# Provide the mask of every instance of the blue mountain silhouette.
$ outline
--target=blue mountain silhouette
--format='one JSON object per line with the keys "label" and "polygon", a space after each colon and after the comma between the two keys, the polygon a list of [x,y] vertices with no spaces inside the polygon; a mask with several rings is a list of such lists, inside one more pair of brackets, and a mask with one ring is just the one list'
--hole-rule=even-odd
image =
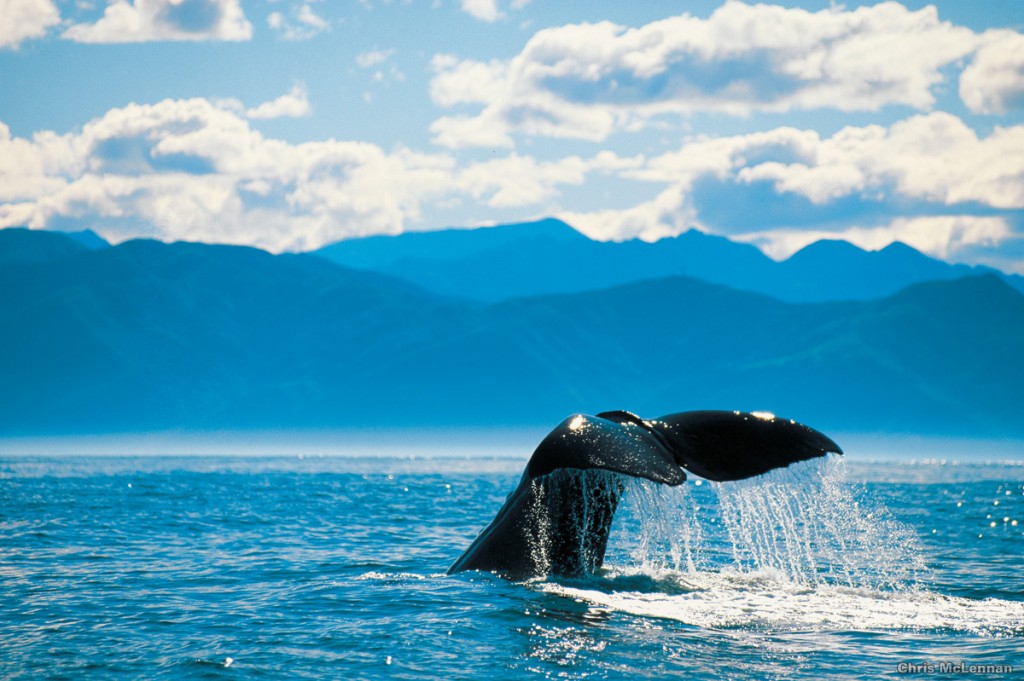
{"label": "blue mountain silhouette", "polygon": [[85,251],[108,247],[108,243],[90,230],[69,233],[32,230],[21,228],[0,229],[0,263],[35,262],[57,261],[81,254]]}
{"label": "blue mountain silhouette", "polygon": [[[339,264],[398,276],[434,292],[492,302],[524,296],[583,291],[664,276],[685,275],[794,302],[814,302],[834,300],[865,300],[889,295],[913,283],[952,279],[995,270],[944,263],[929,257],[898,242],[873,253],[843,241],[818,241],[779,263],[771,260],[755,247],[695,231],[650,243],[638,240],[603,242],[592,241],[559,220],[548,219],[537,222],[475,229],[460,229],[352,239],[326,246],[314,253]],[[1018,290],[1024,292],[1024,277],[999,274]]]}
{"label": "blue mountain silhouette", "polygon": [[539,295],[486,304],[433,293],[393,276],[348,268],[311,255],[273,255],[251,248],[137,240],[98,250],[79,248],[65,235],[4,230],[0,238],[0,435],[192,429],[300,428],[547,425],[572,412],[626,407],[648,415],[690,408],[768,409],[832,430],[997,436],[1022,435],[1024,296],[994,274],[918,284],[877,300],[798,304],[681,275],[636,281],[586,292]]}

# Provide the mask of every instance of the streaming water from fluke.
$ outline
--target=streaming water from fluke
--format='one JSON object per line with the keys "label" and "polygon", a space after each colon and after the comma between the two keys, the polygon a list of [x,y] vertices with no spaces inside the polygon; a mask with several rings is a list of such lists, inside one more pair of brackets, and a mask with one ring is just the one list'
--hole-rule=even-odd
{"label": "streaming water from fluke", "polygon": [[892,518],[882,505],[871,502],[845,479],[845,463],[838,457],[829,457],[778,470],[750,480],[725,483],[711,483],[692,480],[675,489],[641,480],[631,480],[623,500],[621,524],[613,534],[616,542],[623,541],[633,565],[645,570],[669,570],[690,574],[727,569],[742,573],[770,574],[796,584],[826,584],[878,588],[911,588],[924,568],[915,534]]}

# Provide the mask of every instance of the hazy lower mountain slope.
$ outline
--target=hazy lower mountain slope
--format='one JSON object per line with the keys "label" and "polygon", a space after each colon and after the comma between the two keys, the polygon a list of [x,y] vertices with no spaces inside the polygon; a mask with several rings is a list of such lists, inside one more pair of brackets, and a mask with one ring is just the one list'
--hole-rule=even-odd
{"label": "hazy lower mountain slope", "polygon": [[324,390],[341,390],[354,373],[371,370],[363,356],[373,351],[383,333],[397,352],[410,342],[419,345],[422,323],[442,324],[450,306],[408,284],[372,274],[351,272],[310,256],[277,256],[246,248],[137,241],[52,264],[28,264],[6,267],[0,273],[0,357],[4,386],[0,399],[3,427],[84,428],[94,423],[146,427],[177,423],[258,425],[262,422],[314,421],[330,414],[314,413]]}

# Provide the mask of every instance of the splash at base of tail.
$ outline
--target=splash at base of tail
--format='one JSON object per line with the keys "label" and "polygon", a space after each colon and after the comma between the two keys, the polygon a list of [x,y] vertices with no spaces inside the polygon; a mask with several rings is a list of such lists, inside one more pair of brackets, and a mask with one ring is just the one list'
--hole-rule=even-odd
{"label": "splash at base of tail", "polygon": [[685,470],[712,481],[732,481],[753,477],[797,462],[843,451],[830,438],[803,424],[768,414],[721,411],[680,412],[648,421],[626,411],[611,411],[592,416],[579,414],[568,417],[544,438],[532,455],[521,480],[492,521],[447,572],[470,570],[490,571],[510,579],[525,579],[544,575],[579,576],[594,572],[602,566],[612,523],[623,489],[620,479],[601,471],[624,474],[676,487],[687,479]]}

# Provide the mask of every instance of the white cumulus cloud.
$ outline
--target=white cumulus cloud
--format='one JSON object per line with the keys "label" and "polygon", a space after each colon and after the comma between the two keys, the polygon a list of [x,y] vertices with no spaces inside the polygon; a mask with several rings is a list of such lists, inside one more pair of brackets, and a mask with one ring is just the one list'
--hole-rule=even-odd
{"label": "white cumulus cloud", "polygon": [[1012,109],[1024,109],[1024,35],[1013,31],[989,31],[983,35],[984,43],[960,77],[960,96],[970,110],[977,113],[1000,114]]}
{"label": "white cumulus cloud", "polygon": [[246,116],[251,119],[272,119],[285,117],[298,118],[310,115],[312,109],[309,101],[306,85],[298,82],[289,92],[275,99],[261,104],[246,111]]}
{"label": "white cumulus cloud", "polygon": [[539,204],[556,197],[558,185],[580,185],[584,183],[591,166],[581,158],[573,156],[551,162],[540,162],[531,157],[513,154],[507,157],[469,165],[460,173],[458,184],[474,198],[482,201],[488,206],[495,208],[520,207]]}
{"label": "white cumulus cloud", "polygon": [[[461,9],[466,13],[476,19],[488,23],[493,23],[501,19],[506,18],[506,13],[501,10],[499,0],[461,0]],[[512,0],[507,5],[508,9],[516,11],[520,10],[530,4],[531,0]],[[439,0],[434,0],[435,7],[439,4]]]}
{"label": "white cumulus cloud", "polygon": [[996,246],[1014,236],[1006,218],[993,216],[950,215],[946,216],[923,216],[911,218],[897,218],[883,225],[871,226],[854,226],[832,231],[784,229],[744,234],[738,240],[755,244],[774,259],[783,259],[812,243],[822,239],[842,239],[867,250],[879,250],[895,242],[905,243],[922,252],[941,259],[955,258],[962,248],[974,246]]}
{"label": "white cumulus cloud", "polygon": [[445,55],[435,58],[431,94],[437,105],[480,104],[478,114],[441,117],[432,126],[436,143],[451,147],[471,146],[520,134],[601,141],[616,130],[638,129],[657,117],[705,112],[744,116],[754,113],[830,108],[845,111],[875,111],[892,104],[926,111],[935,104],[934,88],[944,81],[943,69],[973,54],[982,45],[983,76],[968,76],[968,87],[978,87],[987,98],[992,88],[1006,93],[1007,64],[1016,64],[1010,46],[941,20],[932,5],[914,12],[893,1],[847,11],[840,6],[813,12],[797,8],[727,2],[705,19],[684,14],[632,28],[609,22],[569,25],[538,31],[512,60],[485,62],[461,60]]}
{"label": "white cumulus cloud", "polygon": [[737,178],[744,181],[771,180],[780,192],[798,193],[819,204],[856,192],[880,190],[948,205],[972,202],[1003,209],[1024,208],[1024,126],[996,129],[983,140],[960,119],[950,114],[938,113],[911,117],[888,128],[877,126],[844,128],[829,139],[814,141],[808,160],[784,163],[770,161],[744,167],[737,172]]}
{"label": "white cumulus cloud", "polygon": [[556,198],[561,186],[582,184],[590,170],[608,171],[637,166],[641,159],[620,159],[607,152],[587,161],[576,157],[547,161],[516,155],[461,166],[446,153],[423,153],[402,147],[386,151],[375,144],[330,139],[296,144],[267,137],[252,127],[249,118],[299,114],[309,108],[304,89],[300,85],[287,95],[248,110],[235,101],[214,102],[200,98],[121,106],[85,124],[80,131],[60,135],[45,131],[22,139],[0,123],[0,226],[44,228],[72,223],[94,229],[113,241],[139,236],[254,245],[272,250],[307,250],[342,238],[367,234],[400,232],[422,217],[423,208],[467,200],[490,208],[519,208],[542,205]]}
{"label": "white cumulus cloud", "polygon": [[619,241],[639,238],[650,242],[677,235],[700,224],[697,213],[687,202],[685,192],[677,185],[663,190],[652,200],[622,209],[603,209],[587,211],[561,211],[559,217],[593,239],[605,241]]}
{"label": "white cumulus cloud", "polygon": [[60,13],[52,0],[0,0],[0,49],[17,48],[22,41],[43,37],[49,28],[60,22]]}
{"label": "white cumulus cloud", "polygon": [[[461,159],[450,152],[425,153],[402,147],[386,150],[374,144],[330,139],[295,143],[268,137],[253,127],[252,119],[306,115],[310,104],[303,84],[283,96],[247,109],[240,102],[194,98],[118,107],[66,134],[44,131],[20,138],[0,122],[0,227],[22,225],[39,228],[77,225],[91,227],[113,241],[136,236],[248,244],[275,250],[306,250],[344,237],[404,231],[438,209],[476,206],[490,216],[494,210],[557,214],[595,239],[662,238],[695,227],[756,243],[774,256],[785,255],[820,237],[843,238],[872,249],[899,239],[938,257],[953,258],[974,248],[993,248],[1020,235],[1019,213],[1024,207],[1024,125],[999,127],[980,135],[952,114],[938,112],[911,116],[890,125],[849,126],[828,135],[789,126],[734,136],[689,138],[667,154],[621,156],[606,150],[595,155],[533,156],[511,151],[486,160]],[[598,191],[584,204],[570,205],[597,173],[605,178],[595,186],[628,185],[628,193],[602,199]],[[628,204],[621,196],[647,196]],[[574,210],[563,210],[563,197]]]}
{"label": "white cumulus cloud", "polygon": [[0,131],[0,226],[23,225],[40,228],[65,220],[79,220],[115,241],[135,236],[250,244],[275,250],[304,249],[355,234],[401,231],[406,223],[417,216],[423,203],[450,193],[451,158],[441,154],[420,154],[401,148],[387,152],[372,144],[331,140],[296,144],[268,138],[253,129],[238,111],[200,98],[119,107],[86,124],[80,132],[61,135],[45,132],[28,139],[13,137],[5,126]]}
{"label": "white cumulus cloud", "polygon": [[[642,238],[652,240],[694,228],[716,232],[716,225],[700,211],[710,201],[713,209],[740,211],[741,226],[731,225],[725,230],[730,236],[754,242],[774,256],[786,255],[819,238],[843,238],[868,248],[878,248],[899,239],[937,257],[951,257],[969,245],[993,246],[1014,236],[1007,212],[1024,209],[1024,126],[997,128],[982,138],[958,118],[945,112],[914,116],[889,126],[847,127],[826,138],[813,131],[784,128],[738,136],[691,140],[678,150],[622,166],[620,177],[660,185],[655,198],[624,209],[564,212],[560,216],[597,239]],[[774,205],[764,206],[765,200],[781,205],[788,194],[806,201],[765,229],[761,226]],[[843,201],[872,205],[873,218],[860,213],[844,215]],[[920,215],[900,215],[900,206],[915,204]],[[817,210],[825,226],[809,224],[807,214]],[[771,187],[771,195],[746,194],[761,184]]]}
{"label": "white cumulus cloud", "polygon": [[486,22],[493,22],[502,16],[497,5],[497,0],[461,0],[461,6],[463,10],[471,16],[479,20]]}
{"label": "white cumulus cloud", "polygon": [[493,60],[487,63],[469,60],[462,61],[451,55],[439,54],[432,59],[431,66],[436,75],[431,81],[430,92],[432,100],[440,106],[448,107],[465,103],[486,103],[499,99],[504,91],[504,82],[507,72],[508,64],[500,60]]}
{"label": "white cumulus cloud", "polygon": [[96,23],[72,25],[63,33],[64,37],[77,42],[90,43],[131,43],[157,41],[246,41],[252,38],[252,27],[244,14],[239,0],[112,0],[106,7],[103,15]]}

